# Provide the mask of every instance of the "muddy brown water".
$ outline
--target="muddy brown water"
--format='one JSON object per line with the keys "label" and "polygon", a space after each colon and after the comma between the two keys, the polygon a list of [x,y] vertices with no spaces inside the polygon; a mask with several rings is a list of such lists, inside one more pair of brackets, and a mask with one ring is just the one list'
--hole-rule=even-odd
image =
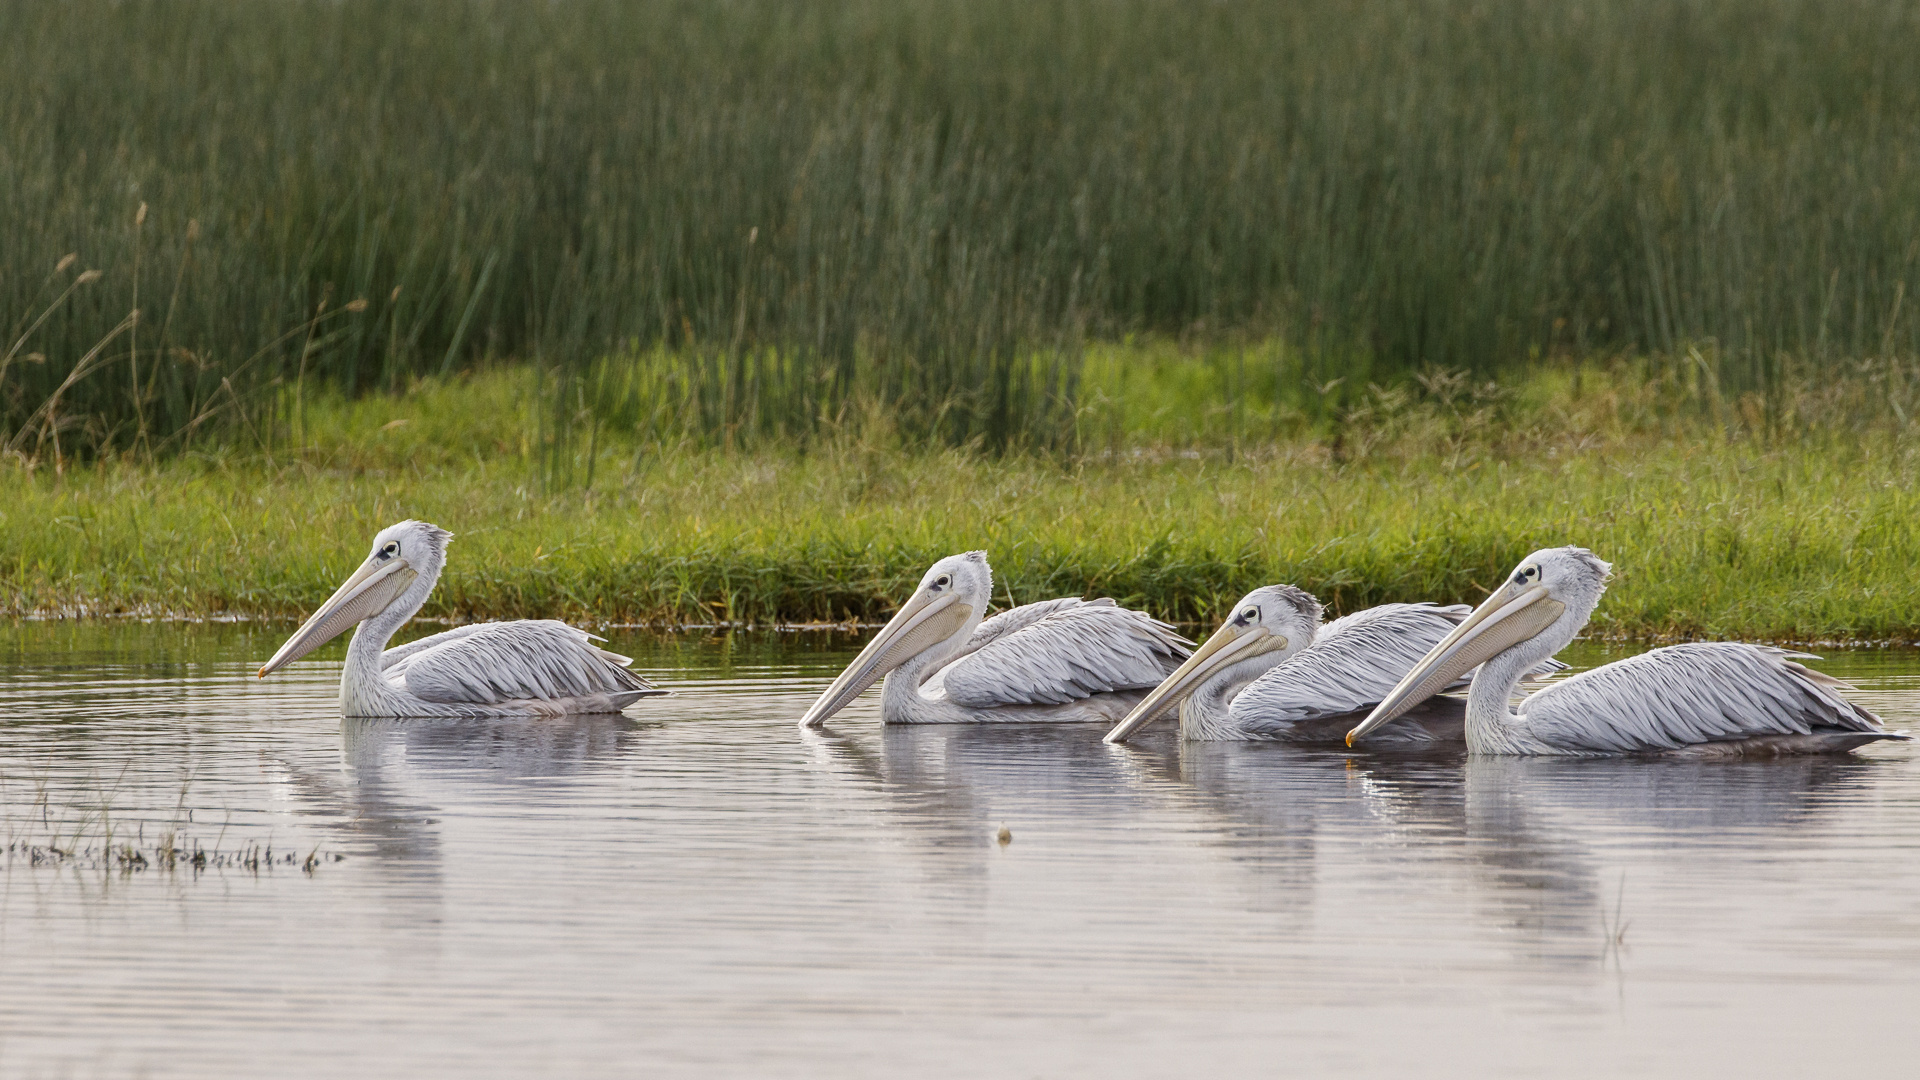
{"label": "muddy brown water", "polygon": [[[792,724],[858,643],[831,635],[615,636],[648,673],[677,692],[614,717],[561,722],[341,722],[335,701],[339,646],[264,682],[249,677],[286,626],[20,623],[0,629],[0,1074],[8,1077],[699,1076],[1635,1075],[1905,1073],[1920,1047],[1920,755],[1906,746],[1875,747],[1851,758],[1743,763],[1489,761],[1304,751],[1268,745],[1180,745],[1169,730],[1111,748],[1090,727],[882,729],[872,693],[816,734]],[[1828,651],[1824,665],[1901,729],[1920,719],[1920,654]],[[1577,644],[1567,657],[1583,667],[1613,654]]]}

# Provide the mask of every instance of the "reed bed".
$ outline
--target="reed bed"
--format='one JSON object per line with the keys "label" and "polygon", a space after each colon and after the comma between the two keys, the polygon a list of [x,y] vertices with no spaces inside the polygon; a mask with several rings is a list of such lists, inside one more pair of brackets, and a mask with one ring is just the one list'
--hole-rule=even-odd
{"label": "reed bed", "polygon": [[1323,432],[1338,426],[1373,393],[1434,369],[1505,378],[1565,356],[1650,356],[1773,411],[1785,386],[1844,375],[1849,365],[1920,356],[1920,64],[1920,11],[1902,0],[1303,0],[1282,4],[1186,4],[1157,0],[569,0],[11,0],[0,44],[0,401],[0,448],[34,460],[176,454],[184,447],[298,448],[315,388],[357,396],[512,358],[547,371],[532,436],[570,460],[600,434],[738,448],[829,441],[875,416],[911,445],[1077,453],[1087,432],[1089,345],[1142,335],[1235,354],[1244,378]]}

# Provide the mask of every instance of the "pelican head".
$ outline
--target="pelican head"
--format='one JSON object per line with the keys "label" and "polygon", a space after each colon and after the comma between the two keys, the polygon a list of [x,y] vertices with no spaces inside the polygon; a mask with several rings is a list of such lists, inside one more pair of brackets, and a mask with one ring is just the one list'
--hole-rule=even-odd
{"label": "pelican head", "polygon": [[1314,596],[1292,585],[1276,585],[1259,588],[1242,598],[1218,630],[1104,737],[1107,743],[1119,743],[1179,704],[1215,675],[1225,673],[1231,681],[1243,686],[1313,642],[1323,614],[1323,606]]}
{"label": "pelican head", "polygon": [[817,728],[884,675],[915,657],[935,651],[944,656],[961,646],[983,617],[992,593],[992,573],[983,550],[942,558],[929,569],[910,598],[802,717],[801,728]]}
{"label": "pelican head", "polygon": [[1418,663],[1346,738],[1350,745],[1456,681],[1477,666],[1512,650],[1523,669],[1545,660],[1569,643],[1587,621],[1605,590],[1612,566],[1584,548],[1570,546],[1536,551],[1520,563],[1511,576]]}
{"label": "pelican head", "polygon": [[363,621],[398,605],[405,606],[408,615],[422,604],[444,564],[446,547],[452,534],[432,524],[409,519],[386,528],[375,536],[369,556],[327,601],[323,603],[258,671],[261,678],[303,657]]}

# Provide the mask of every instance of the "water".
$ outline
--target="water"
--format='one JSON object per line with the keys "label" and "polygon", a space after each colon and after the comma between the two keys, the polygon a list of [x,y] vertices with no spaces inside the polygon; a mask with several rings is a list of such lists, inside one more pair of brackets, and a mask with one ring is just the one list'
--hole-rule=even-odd
{"label": "water", "polygon": [[[1474,1075],[1886,1074],[1912,1067],[1920,977],[1920,770],[1909,747],[1874,747],[1852,759],[1693,764],[1387,758],[1254,745],[1180,746],[1167,730],[1111,748],[1091,728],[882,730],[871,698],[809,735],[792,722],[853,650],[829,637],[617,639],[678,696],[640,703],[624,721],[341,724],[335,708],[338,646],[263,683],[247,676],[286,627],[30,624],[0,628],[0,824],[11,848],[0,872],[0,1076],[859,1076]],[[1866,651],[1825,664],[1900,728],[1920,713],[1920,656]]]}

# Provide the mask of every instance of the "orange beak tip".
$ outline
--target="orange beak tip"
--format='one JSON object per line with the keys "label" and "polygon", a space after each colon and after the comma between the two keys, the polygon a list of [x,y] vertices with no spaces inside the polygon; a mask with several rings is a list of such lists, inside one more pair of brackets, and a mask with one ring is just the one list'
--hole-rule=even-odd
{"label": "orange beak tip", "polygon": [[1350,748],[1354,745],[1354,734],[1350,731],[1345,738],[1345,744]]}

